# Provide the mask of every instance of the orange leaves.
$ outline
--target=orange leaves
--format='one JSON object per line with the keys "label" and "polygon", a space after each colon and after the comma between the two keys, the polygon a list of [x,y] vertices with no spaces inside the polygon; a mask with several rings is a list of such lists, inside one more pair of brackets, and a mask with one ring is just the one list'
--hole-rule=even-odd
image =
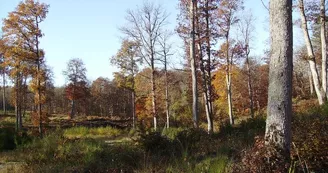
{"label": "orange leaves", "polygon": [[83,81],[79,81],[81,82],[77,82],[75,85],[73,84],[72,83],[67,86],[65,92],[66,90],[66,95],[69,100],[78,100],[85,97],[87,93],[88,90],[87,83]]}

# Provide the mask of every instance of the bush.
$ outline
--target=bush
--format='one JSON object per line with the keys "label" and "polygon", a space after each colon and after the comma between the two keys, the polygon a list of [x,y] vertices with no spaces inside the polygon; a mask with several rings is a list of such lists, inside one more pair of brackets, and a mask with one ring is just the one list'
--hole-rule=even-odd
{"label": "bush", "polygon": [[148,152],[153,155],[164,156],[170,156],[172,153],[174,156],[175,151],[173,142],[168,138],[165,136],[161,135],[161,133],[157,132],[152,132],[148,134],[143,134],[141,135],[139,140],[138,141],[145,151]]}
{"label": "bush", "polygon": [[11,150],[15,149],[16,148],[15,137],[15,132],[14,134],[13,130],[7,129],[0,129],[0,151]]}

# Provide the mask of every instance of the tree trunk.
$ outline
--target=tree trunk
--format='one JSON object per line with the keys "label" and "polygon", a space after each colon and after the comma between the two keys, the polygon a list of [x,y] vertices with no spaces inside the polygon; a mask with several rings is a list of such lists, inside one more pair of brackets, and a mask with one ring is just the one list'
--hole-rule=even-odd
{"label": "tree trunk", "polygon": [[227,89],[228,106],[229,116],[230,124],[233,125],[234,125],[234,119],[232,107],[233,107],[232,104],[232,99],[231,84],[231,75],[229,71],[226,75]]}
{"label": "tree trunk", "polygon": [[70,118],[73,119],[75,115],[75,101],[74,98],[71,102],[72,108],[71,106],[71,111]]}
{"label": "tree trunk", "polygon": [[325,20],[326,16],[325,11],[325,0],[321,0],[320,11],[321,29],[321,36],[322,60],[322,87],[324,94],[325,98],[326,97],[328,96],[327,93],[327,54],[326,35]]}
{"label": "tree trunk", "polygon": [[270,22],[271,46],[270,68],[269,77],[268,103],[267,110],[266,133],[265,131],[266,145],[273,145],[283,150],[281,154],[283,154],[289,158],[291,139],[291,127],[292,105],[292,100],[293,56],[293,45],[292,0],[270,0]]}
{"label": "tree trunk", "polygon": [[311,97],[314,93],[314,89],[313,85],[312,76],[311,77],[312,73],[311,75],[311,69],[309,69],[309,78],[310,92]]}
{"label": "tree trunk", "polygon": [[203,83],[203,88],[202,88],[204,100],[205,106],[206,115],[207,119],[208,127],[208,133],[212,133],[213,131],[213,127],[211,115],[211,110],[209,102],[208,93],[207,79],[205,70],[204,66],[204,62],[200,43],[199,42],[198,46],[200,53],[200,67],[202,75],[203,80],[202,85]]}
{"label": "tree trunk", "polygon": [[192,30],[191,33],[190,54],[190,61],[192,77],[192,87],[193,99],[192,112],[193,116],[194,128],[198,128],[199,126],[198,106],[198,98],[197,79],[197,70],[196,66],[195,47],[195,12],[196,0],[192,0],[192,3],[190,3],[190,14]]}
{"label": "tree trunk", "polygon": [[21,100],[22,94],[21,90],[22,84],[21,76],[18,71],[16,76],[15,83],[15,91],[16,95],[15,102],[15,106],[16,122],[16,131],[20,131],[22,127],[22,121],[21,106],[22,102]]}
{"label": "tree trunk", "polygon": [[226,66],[227,64],[226,71],[226,79],[227,89],[228,107],[230,123],[232,125],[234,125],[234,119],[232,107],[232,99],[231,82],[231,75],[232,59],[233,55],[231,55],[231,59],[230,61],[229,48],[229,31],[226,36]]}
{"label": "tree trunk", "polygon": [[164,55],[165,60],[164,58],[165,63],[164,61],[165,78],[165,101],[166,111],[166,115],[167,123],[166,121],[167,126],[165,127],[170,128],[170,120],[169,105],[169,95],[168,80],[167,64],[167,57],[168,56]]}
{"label": "tree trunk", "polygon": [[207,117],[208,125],[208,132],[211,133],[213,132],[213,114],[212,95],[212,85],[211,66],[211,46],[210,41],[211,37],[210,32],[210,23],[209,4],[209,0],[207,0],[206,3],[206,12],[205,10],[206,16],[206,44],[207,60],[207,64],[206,68],[207,74],[206,86],[207,96],[208,105],[209,113]]}
{"label": "tree trunk", "polygon": [[324,94],[321,86],[317,68],[316,65],[314,53],[313,48],[308,31],[307,22],[304,10],[304,5],[303,0],[299,0],[299,7],[302,24],[302,28],[304,36],[307,49],[308,56],[308,63],[309,63],[312,76],[313,80],[314,87],[315,89],[319,104],[322,105],[324,102],[325,95]]}
{"label": "tree trunk", "polygon": [[5,116],[7,114],[6,105],[6,80],[5,75],[6,77],[5,70],[3,70],[3,111]]}
{"label": "tree trunk", "polygon": [[133,89],[132,94],[132,99],[131,97],[132,106],[132,112],[133,124],[133,128],[137,127],[136,126],[136,115],[135,100],[135,92]]}
{"label": "tree trunk", "polygon": [[[249,52],[247,52],[246,57],[246,66],[247,70],[248,82],[249,100],[250,104],[250,110],[251,118],[254,118],[254,109],[253,96],[253,92],[251,80],[251,73],[249,61]],[[248,51],[248,47],[247,50],[245,51]]]}
{"label": "tree trunk", "polygon": [[151,79],[152,95],[152,111],[153,115],[154,127],[155,132],[157,129],[157,119],[156,102],[156,97],[155,92],[156,88],[155,83],[155,71],[154,62],[154,58],[152,58],[151,67]]}

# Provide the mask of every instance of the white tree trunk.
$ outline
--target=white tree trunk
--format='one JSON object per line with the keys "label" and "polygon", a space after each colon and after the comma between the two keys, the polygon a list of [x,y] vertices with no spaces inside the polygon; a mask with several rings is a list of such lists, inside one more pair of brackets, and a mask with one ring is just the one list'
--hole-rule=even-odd
{"label": "white tree trunk", "polygon": [[314,89],[312,80],[312,76],[311,69],[309,69],[309,79],[310,91],[311,97],[314,93]]}
{"label": "white tree trunk", "polygon": [[320,11],[321,29],[321,39],[322,57],[322,86],[323,92],[325,97],[327,97],[327,53],[326,36],[325,19],[325,15],[326,17],[325,10],[325,0],[321,0]]}
{"label": "white tree trunk", "polygon": [[232,98],[231,83],[231,75],[229,71],[227,75],[226,73],[227,90],[228,102],[228,108],[229,114],[230,124],[233,125],[234,125],[234,120],[232,108]]}
{"label": "white tree trunk", "polygon": [[198,111],[198,98],[197,79],[196,63],[195,52],[195,10],[196,0],[192,0],[192,3],[190,3],[190,14],[192,30],[191,32],[190,49],[190,61],[192,76],[192,85],[193,101],[192,110],[194,126],[196,128],[198,128],[199,125],[198,120],[199,122]]}
{"label": "white tree trunk", "polygon": [[289,156],[291,140],[291,127],[292,105],[292,94],[293,50],[292,9],[292,0],[270,0],[270,21],[271,45],[270,70],[269,75],[268,105],[267,110],[266,133],[265,132],[266,141],[266,145],[273,145],[280,148]]}
{"label": "white tree trunk", "polygon": [[299,7],[301,20],[302,24],[302,28],[305,40],[308,56],[308,61],[312,75],[313,82],[316,93],[318,100],[319,104],[322,105],[325,97],[320,84],[320,81],[317,68],[316,65],[314,53],[312,44],[310,38],[307,25],[306,18],[304,10],[304,5],[303,0],[299,0]]}

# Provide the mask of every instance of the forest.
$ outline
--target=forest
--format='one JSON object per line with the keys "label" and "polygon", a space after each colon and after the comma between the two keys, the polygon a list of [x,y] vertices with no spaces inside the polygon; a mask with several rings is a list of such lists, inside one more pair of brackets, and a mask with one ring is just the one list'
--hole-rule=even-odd
{"label": "forest", "polygon": [[[327,49],[328,31],[325,0],[279,0],[259,1],[269,17],[264,25],[271,32],[266,41],[267,49],[260,55],[254,55],[255,47],[254,41],[259,35],[255,30],[257,17],[251,10],[245,8],[245,0],[178,0],[175,30],[168,29],[169,14],[162,4],[151,0],[146,1],[125,12],[125,24],[116,28],[123,35],[120,39],[120,47],[115,54],[108,55],[108,68],[114,67],[118,69],[111,78],[101,77],[91,81],[88,77],[88,70],[85,61],[78,57],[67,60],[66,66],[61,75],[67,81],[61,86],[56,86],[53,68],[47,62],[47,50],[41,47],[42,38],[46,35],[41,28],[51,12],[51,5],[38,0],[23,0],[2,19],[0,37],[0,82],[1,86],[0,109],[0,172],[170,172],[221,173],[259,172],[286,172],[291,173],[328,172],[328,124]],[[301,44],[295,44],[295,37],[302,34]],[[177,52],[175,35],[182,41]]]}

